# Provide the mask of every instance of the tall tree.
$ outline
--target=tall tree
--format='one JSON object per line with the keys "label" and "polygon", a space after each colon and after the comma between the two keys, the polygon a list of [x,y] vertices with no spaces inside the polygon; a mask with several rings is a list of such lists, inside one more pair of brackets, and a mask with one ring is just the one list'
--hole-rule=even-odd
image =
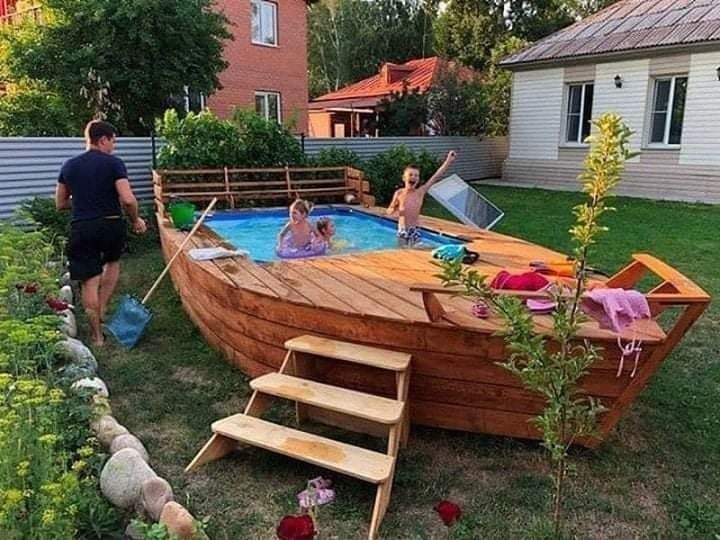
{"label": "tall tree", "polygon": [[403,62],[413,58],[427,57],[433,54],[433,26],[438,0],[322,0],[310,7],[308,23],[308,48],[310,72],[310,94],[314,96],[334,90],[375,73],[382,62]]}
{"label": "tall tree", "polygon": [[146,133],[168,105],[170,96],[182,95],[184,86],[208,94],[219,86],[218,73],[227,66],[222,56],[223,40],[230,38],[224,16],[214,11],[212,0],[43,0],[43,24],[26,24],[0,34],[0,64],[4,65],[4,74],[11,81],[35,80],[63,98],[83,115],[94,114],[107,117],[135,135]]}

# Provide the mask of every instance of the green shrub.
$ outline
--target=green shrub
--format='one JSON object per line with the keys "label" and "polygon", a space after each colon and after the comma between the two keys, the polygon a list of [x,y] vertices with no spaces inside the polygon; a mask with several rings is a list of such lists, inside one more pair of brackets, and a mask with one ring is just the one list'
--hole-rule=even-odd
{"label": "green shrub", "polygon": [[324,148],[315,156],[309,160],[309,165],[319,167],[332,167],[349,166],[360,169],[362,166],[362,162],[360,158],[354,151],[343,148]]}
{"label": "green shrub", "polygon": [[274,121],[267,120],[250,111],[236,109],[232,121],[236,125],[240,137],[245,147],[244,161],[235,166],[252,168],[273,167],[289,165],[304,165],[305,159],[300,144],[286,127]]}
{"label": "green shrub", "polygon": [[60,239],[67,238],[69,234],[71,216],[70,212],[64,211],[58,211],[55,206],[55,202],[53,198],[43,197],[34,197],[34,198],[23,201],[18,210],[19,215],[35,224],[46,233],[47,237],[52,241]]}
{"label": "green shrub", "polygon": [[11,89],[0,100],[0,136],[28,137],[35,136],[79,136],[79,122],[70,109],[60,96],[36,86],[19,86]]}
{"label": "green shrub", "polygon": [[426,151],[414,152],[405,146],[399,145],[377,155],[365,162],[362,168],[371,185],[371,190],[379,204],[388,204],[395,190],[402,186],[402,172],[409,165],[418,166],[422,181],[427,181],[432,174],[436,171],[440,164],[439,160]]}
{"label": "green shrub", "polygon": [[246,161],[246,150],[237,128],[232,122],[218,119],[215,115],[208,111],[197,113],[188,113],[182,120],[174,109],[166,110],[162,119],[157,122],[156,128],[159,135],[165,139],[165,144],[160,150],[157,157],[157,165],[159,169],[186,169],[234,167]]}

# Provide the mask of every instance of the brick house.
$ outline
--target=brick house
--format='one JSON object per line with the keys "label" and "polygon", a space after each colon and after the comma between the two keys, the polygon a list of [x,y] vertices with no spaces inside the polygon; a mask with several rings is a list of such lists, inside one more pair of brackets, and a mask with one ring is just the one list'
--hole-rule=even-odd
{"label": "brick house", "polygon": [[[219,76],[222,88],[207,98],[186,88],[185,106],[188,111],[208,107],[221,117],[228,117],[235,107],[252,108],[265,117],[292,124],[294,132],[305,132],[307,128],[308,75],[307,64],[307,5],[313,0],[217,0],[217,7],[227,16],[234,39],[225,44],[225,57],[230,66]],[[29,8],[21,8],[15,0],[0,0],[0,22],[12,23],[30,15],[39,20],[40,8],[36,4]]]}

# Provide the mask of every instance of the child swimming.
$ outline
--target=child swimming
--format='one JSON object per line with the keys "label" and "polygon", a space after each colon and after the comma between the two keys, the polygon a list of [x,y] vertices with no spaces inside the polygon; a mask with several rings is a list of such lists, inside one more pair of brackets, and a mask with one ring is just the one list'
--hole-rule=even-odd
{"label": "child swimming", "polygon": [[289,207],[289,221],[281,230],[278,235],[277,242],[277,248],[287,248],[299,250],[310,246],[317,235],[317,230],[308,219],[310,208],[308,202],[297,198]]}
{"label": "child swimming", "polygon": [[328,217],[321,217],[316,224],[316,228],[322,241],[325,242],[328,248],[336,251],[347,247],[347,241],[335,237],[336,231],[335,221]]}
{"label": "child swimming", "polygon": [[419,167],[412,165],[406,167],[403,173],[404,187],[397,190],[387,210],[387,215],[398,215],[398,230],[397,235],[401,245],[412,246],[420,242],[421,234],[418,225],[419,218],[425,195],[433,184],[440,180],[456,158],[456,151],[450,151],[443,163],[426,183],[418,187],[420,180]]}

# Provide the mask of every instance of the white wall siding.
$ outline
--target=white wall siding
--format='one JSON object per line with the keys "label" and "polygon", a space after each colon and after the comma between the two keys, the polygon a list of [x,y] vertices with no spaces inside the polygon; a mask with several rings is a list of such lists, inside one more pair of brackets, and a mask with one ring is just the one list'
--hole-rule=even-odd
{"label": "white wall siding", "polygon": [[[594,92],[593,119],[598,117],[604,112],[614,112],[621,115],[626,124],[635,132],[631,138],[630,145],[633,150],[641,150],[644,129],[646,105],[649,83],[649,59],[636,60],[597,64]],[[616,88],[614,81],[615,75],[620,75],[622,79],[622,88]]]}
{"label": "white wall siding", "polygon": [[716,70],[720,64],[720,52],[691,54],[690,67],[680,155],[680,163],[690,165],[720,165],[720,84]]}
{"label": "white wall siding", "polygon": [[563,94],[563,68],[516,72],[513,78],[509,157],[520,159],[557,159]]}

